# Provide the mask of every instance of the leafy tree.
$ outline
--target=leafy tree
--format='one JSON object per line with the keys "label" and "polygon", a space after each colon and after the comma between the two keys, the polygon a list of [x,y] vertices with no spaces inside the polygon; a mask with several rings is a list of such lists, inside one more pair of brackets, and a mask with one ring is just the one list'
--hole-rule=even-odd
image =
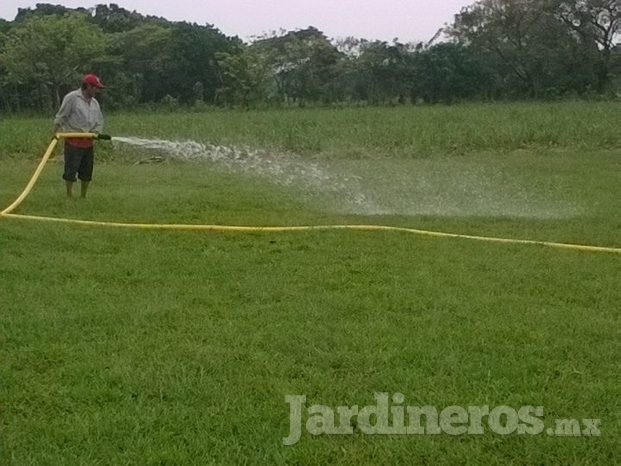
{"label": "leafy tree", "polygon": [[[1,18],[0,19],[0,41],[2,37],[2,36],[6,34],[11,28],[12,27],[12,23],[8,21]],[[0,46],[4,43],[2,42],[4,41],[0,42]]]}
{"label": "leafy tree", "polygon": [[171,64],[173,53],[170,46],[173,32],[171,28],[155,24],[145,23],[129,31],[114,35],[113,49],[115,55],[121,57],[120,71],[115,74],[114,79],[115,87],[122,90],[121,94],[125,96],[125,104],[134,104],[142,102],[157,102],[171,92],[166,82]]}
{"label": "leafy tree", "polygon": [[395,100],[402,102],[411,94],[414,75],[413,68],[414,63],[413,58],[414,49],[412,45],[404,44],[395,41],[391,44],[381,41],[368,42],[363,40],[360,45],[360,54],[356,62],[357,77],[356,82],[357,93],[362,100],[369,101],[373,103],[383,103]]}
{"label": "leafy tree", "polygon": [[22,23],[30,19],[34,16],[63,16],[68,13],[75,12],[85,14],[89,12],[86,8],[82,8],[70,9],[61,5],[38,3],[36,5],[36,9],[26,8],[18,8],[18,13],[15,19],[16,24]]}
{"label": "leafy tree", "polygon": [[258,101],[266,95],[262,92],[266,81],[270,75],[272,59],[269,50],[259,44],[249,45],[240,45],[230,52],[216,54],[222,74],[222,86],[218,91],[218,99],[222,102],[231,104],[238,103],[245,107],[252,101]]}
{"label": "leafy tree", "polygon": [[518,0],[514,2],[507,0],[483,0],[463,9],[460,14],[455,17],[455,23],[449,30],[449,34],[455,38],[460,44],[496,54],[506,68],[511,70],[522,86],[527,88],[531,92],[535,92],[535,85],[530,66],[533,62],[530,53],[531,38],[537,22],[540,18],[539,14],[529,7],[528,0]]}
{"label": "leafy tree", "polygon": [[62,91],[73,86],[81,74],[92,70],[92,66],[106,51],[106,40],[100,29],[88,22],[85,15],[77,13],[71,13],[63,16],[30,16],[9,31],[3,49],[1,59],[6,69],[8,81],[31,87],[41,93],[37,97],[39,108],[44,108],[46,97],[51,97],[56,108],[60,103]]}
{"label": "leafy tree", "polygon": [[485,66],[486,58],[476,55],[473,50],[460,44],[450,43],[441,43],[426,49],[419,49],[415,59],[414,79],[412,93],[413,100],[420,100],[431,103],[450,103],[471,98],[493,98],[497,89],[493,76],[493,72]]}
{"label": "leafy tree", "polygon": [[500,61],[497,74],[507,77],[507,91],[512,88],[535,97],[572,92],[582,93],[592,89],[602,93],[608,86],[612,77],[612,51],[621,26],[621,1],[612,0],[482,0],[462,10],[448,33],[459,42],[479,51],[494,54]]}
{"label": "leafy tree", "polygon": [[104,97],[107,108],[125,108],[140,104],[158,103],[172,109],[192,104],[197,110],[212,103],[249,106],[268,101],[300,105],[308,103],[363,102],[378,104],[415,102],[448,103],[467,99],[538,98],[609,92],[621,88],[620,0],[480,0],[461,10],[447,31],[449,42],[435,42],[439,35],[427,44],[408,44],[351,38],[333,42],[315,27],[269,34],[246,44],[236,37],[228,37],[213,26],[174,22],[124,9],[115,4],[73,9],[58,5],[39,4],[33,9],[20,9],[14,21],[0,21],[0,108],[5,109],[40,109],[49,111],[86,71],[99,73],[109,85]]}
{"label": "leafy tree", "polygon": [[235,38],[228,38],[211,25],[201,26],[184,22],[172,24],[172,36],[169,45],[171,53],[171,59],[166,81],[175,96],[183,103],[191,103],[193,99],[193,87],[196,82],[201,82],[204,87],[204,97],[209,102],[214,102],[217,91],[222,86],[221,75],[217,57],[219,53],[228,53],[238,44],[242,42]]}
{"label": "leafy tree", "polygon": [[332,92],[330,85],[334,77],[335,67],[343,56],[321,31],[312,27],[306,29],[286,32],[284,35],[262,38],[254,44],[270,52],[267,54],[271,57],[272,75],[275,81],[280,100],[284,102],[296,102],[301,105],[305,100],[310,101],[329,100]]}
{"label": "leafy tree", "polygon": [[621,1],[617,0],[550,0],[548,7],[556,17],[560,19],[567,28],[572,31],[581,44],[586,52],[596,57],[597,77],[597,88],[600,92],[605,90],[611,80],[611,65],[613,49],[621,31]]}
{"label": "leafy tree", "polygon": [[95,7],[91,21],[99,26],[105,33],[109,34],[127,32],[132,30],[147,23],[162,26],[166,26],[170,23],[162,18],[150,16],[144,16],[136,11],[132,12],[120,7],[116,4],[104,5],[100,4]]}

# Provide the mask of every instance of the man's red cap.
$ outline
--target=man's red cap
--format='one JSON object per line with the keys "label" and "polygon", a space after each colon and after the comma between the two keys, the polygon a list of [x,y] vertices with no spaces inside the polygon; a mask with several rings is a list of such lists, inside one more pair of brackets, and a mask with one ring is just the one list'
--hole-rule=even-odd
{"label": "man's red cap", "polygon": [[99,88],[105,88],[105,87],[97,76],[93,74],[88,74],[84,76],[83,83],[92,85]]}

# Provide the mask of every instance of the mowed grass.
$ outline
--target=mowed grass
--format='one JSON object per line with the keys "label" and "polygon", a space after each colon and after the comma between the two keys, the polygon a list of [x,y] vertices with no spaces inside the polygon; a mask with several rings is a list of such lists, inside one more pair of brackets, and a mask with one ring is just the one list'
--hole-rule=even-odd
{"label": "mowed grass", "polygon": [[[621,255],[415,236],[396,232],[217,233],[132,230],[0,219],[2,302],[1,459],[9,465],[404,464],[616,464],[621,446],[620,344]],[[161,115],[110,115],[110,133],[290,150],[313,160],[330,160],[355,167],[358,159],[382,168],[393,162],[420,169],[417,159],[497,164],[509,182],[518,176],[525,188],[579,206],[574,216],[547,218],[441,215],[359,215],[329,209],[330,200],[312,199],[261,178],[201,163],[132,164],[144,154],[121,153],[100,143],[100,160],[88,201],[64,201],[58,163],[51,162],[19,213],[115,221],[265,225],[373,223],[621,247],[619,201],[619,133],[611,131],[618,105],[577,104],[378,109],[361,109]],[[281,440],[289,434],[287,395],[307,395],[307,404],[372,406],[374,392],[404,393],[405,405],[424,406],[544,406],[546,429],[558,418],[601,419],[601,437],[500,436],[488,430],[483,436],[365,436],[357,429],[353,436],[303,436],[297,446],[284,447]],[[23,188],[45,148],[45,119],[3,120],[0,203],[7,206]],[[500,138],[478,134],[465,153],[451,152],[448,147],[495,126]],[[384,135],[385,145],[347,133],[357,120],[360,134]],[[425,150],[412,149],[422,127],[432,132]],[[393,125],[405,119],[413,122],[401,140]],[[450,128],[433,125],[440,114],[454,122]],[[539,126],[555,116],[571,125]],[[541,139],[516,136],[530,132],[556,135]],[[290,137],[276,130],[270,137],[267,127],[290,128]],[[313,131],[325,136],[313,147]],[[593,128],[585,134],[575,133],[578,127]]]}

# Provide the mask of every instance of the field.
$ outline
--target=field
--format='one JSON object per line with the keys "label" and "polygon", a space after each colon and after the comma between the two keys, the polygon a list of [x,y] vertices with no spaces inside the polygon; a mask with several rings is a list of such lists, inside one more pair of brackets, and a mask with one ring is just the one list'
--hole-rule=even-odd
{"label": "field", "polygon": [[[543,465],[618,464],[621,447],[621,308],[621,254],[415,235],[396,231],[219,232],[131,229],[0,218],[1,329],[0,457],[6,465],[121,465],[324,464]],[[64,200],[59,150],[16,213],[98,221],[265,226],[372,224],[474,235],[621,248],[621,132],[618,125],[619,103],[577,103],[470,105],[447,107],[358,108],[107,115],[107,132],[120,137],[165,140],[159,152],[134,144],[99,142],[95,177],[86,200]],[[482,435],[367,435],[354,419],[352,435],[311,435],[305,427],[311,405],[363,407],[377,404],[374,393],[404,394],[403,406],[463,407],[544,406],[542,433],[501,435],[486,426]],[[0,120],[0,209],[10,204],[28,182],[51,137],[51,119],[7,117]],[[556,436],[556,419],[600,419],[599,436]],[[282,445],[290,433],[289,395],[306,395],[301,438],[292,446]]]}

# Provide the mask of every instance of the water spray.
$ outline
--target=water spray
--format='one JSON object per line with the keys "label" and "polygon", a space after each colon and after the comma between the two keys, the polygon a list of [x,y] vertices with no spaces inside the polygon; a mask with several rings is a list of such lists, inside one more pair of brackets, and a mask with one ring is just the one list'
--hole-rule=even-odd
{"label": "water spray", "polygon": [[128,137],[112,137],[113,143],[122,144],[149,151],[155,151],[168,159],[189,162],[207,162],[234,172],[241,172],[287,188],[295,187],[303,197],[322,204],[324,209],[335,213],[376,216],[381,215],[453,217],[478,217],[554,219],[571,217],[579,214],[581,209],[577,202],[566,199],[551,199],[549,193],[538,194],[536,190],[529,189],[520,178],[510,177],[488,164],[450,158],[369,161],[340,159],[335,160],[311,161],[295,154],[240,147],[230,147],[192,141],[174,141]]}
{"label": "water spray", "polygon": [[372,215],[381,213],[369,195],[363,192],[360,186],[360,179],[350,174],[340,174],[335,172],[328,166],[306,160],[296,155],[243,147],[231,147],[193,141],[172,141],[160,139],[148,139],[132,137],[115,137],[112,138],[113,144],[129,145],[138,149],[157,152],[173,160],[188,162],[207,162],[223,169],[265,179],[269,182],[288,188],[294,187],[305,196],[325,202],[326,208],[340,212]]}

